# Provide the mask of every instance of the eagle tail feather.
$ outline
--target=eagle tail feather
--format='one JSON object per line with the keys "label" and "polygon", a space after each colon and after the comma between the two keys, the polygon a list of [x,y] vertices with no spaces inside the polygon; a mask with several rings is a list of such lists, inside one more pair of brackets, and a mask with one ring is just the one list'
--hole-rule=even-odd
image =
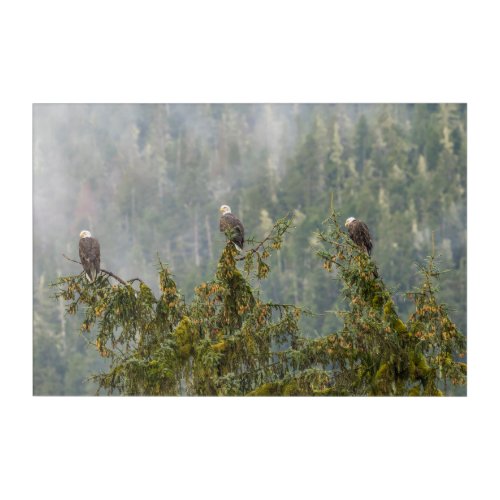
{"label": "eagle tail feather", "polygon": [[97,274],[97,269],[93,268],[92,268],[87,272],[85,273],[87,278],[90,283],[92,283],[96,280]]}

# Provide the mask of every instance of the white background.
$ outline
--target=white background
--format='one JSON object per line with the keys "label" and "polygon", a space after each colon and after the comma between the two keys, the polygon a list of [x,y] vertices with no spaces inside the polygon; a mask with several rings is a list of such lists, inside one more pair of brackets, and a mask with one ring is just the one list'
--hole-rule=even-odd
{"label": "white background", "polygon": [[[366,498],[376,499],[499,498],[498,471],[499,432],[498,389],[498,264],[499,121],[498,16],[492,9],[494,2],[418,1],[206,1],[156,2],[107,1],[66,2],[49,1],[4,3],[0,17],[2,102],[0,120],[2,142],[1,185],[1,307],[1,385],[2,389],[0,491],[2,498],[68,499],[143,498],[147,497],[240,499],[255,498]],[[468,102],[468,398],[357,398],[82,398],[32,396],[32,106],[37,102]]]}

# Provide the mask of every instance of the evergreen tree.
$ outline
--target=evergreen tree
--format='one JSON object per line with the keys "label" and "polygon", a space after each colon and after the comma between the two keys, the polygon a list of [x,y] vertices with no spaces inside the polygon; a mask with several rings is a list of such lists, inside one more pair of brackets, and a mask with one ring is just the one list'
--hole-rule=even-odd
{"label": "evergreen tree", "polygon": [[422,284],[417,290],[406,295],[415,302],[415,311],[405,325],[398,314],[390,292],[379,275],[372,259],[355,245],[339,227],[336,214],[333,210],[327,222],[327,229],[318,236],[326,247],[317,253],[323,259],[325,268],[329,271],[335,270],[344,284],[343,295],[350,308],[339,313],[343,317],[344,325],[340,332],[315,341],[305,347],[305,353],[320,353],[317,359],[325,369],[330,366],[328,394],[355,395],[442,395],[450,382],[455,385],[465,384],[466,365],[454,359],[465,354],[465,340],[448,316],[446,307],[438,303],[433,282],[439,275],[434,256],[429,257],[427,266],[421,268]]}
{"label": "evergreen tree", "polygon": [[[100,387],[110,393],[158,395],[440,395],[448,393],[450,385],[464,385],[467,365],[455,359],[465,354],[465,340],[448,316],[446,307],[438,303],[434,281],[439,275],[433,254],[421,270],[423,278],[422,286],[407,295],[415,302],[415,310],[405,325],[401,319],[392,298],[371,258],[357,247],[340,228],[334,210],[318,237],[325,247],[317,251],[327,271],[336,271],[344,286],[341,292],[349,308],[338,313],[343,321],[342,329],[325,337],[309,339],[299,334],[300,309],[290,304],[279,304],[262,300],[259,290],[253,287],[250,282],[264,280],[271,270],[266,260],[281,247],[284,235],[291,227],[291,217],[278,220],[265,238],[240,256],[228,237],[213,279],[199,285],[190,304],[184,302],[168,269],[159,262],[160,297],[156,298],[149,287],[136,278],[127,282],[106,271],[93,283],[88,283],[82,275],[59,278],[57,296],[69,301],[67,309],[71,315],[85,305],[85,318],[80,329],[88,333],[97,325],[94,344],[102,357],[110,358],[110,370],[94,376]],[[111,284],[110,279],[118,280],[119,284]]]}
{"label": "evergreen tree", "polygon": [[[287,239],[287,244],[267,260],[273,271],[258,284],[262,294],[275,303],[291,303],[319,314],[301,317],[302,334],[308,338],[328,335],[342,326],[341,318],[323,311],[344,308],[340,281],[328,280],[313,252],[318,248],[313,233],[320,230],[328,205],[328,193],[333,191],[342,213],[366,220],[374,238],[374,256],[386,286],[394,290],[393,299],[401,317],[407,318],[414,306],[402,293],[419,285],[412,263],[422,262],[431,244],[431,234],[435,232],[436,252],[451,271],[441,276],[439,298],[449,304],[449,316],[466,333],[466,298],[467,238],[466,215],[467,105],[442,104],[390,105],[256,105],[147,105],[36,105],[34,112],[34,294],[42,276],[57,276],[62,251],[71,256],[80,229],[90,229],[100,240],[103,251],[103,266],[122,276],[139,276],[157,297],[159,293],[155,261],[157,252],[174,275],[179,294],[191,305],[198,284],[211,281],[223,241],[217,226],[217,207],[227,202],[244,222],[249,235],[263,234],[262,213],[274,220],[286,211],[294,212],[296,229]],[[83,339],[67,334],[61,350],[59,304],[34,300],[34,373],[36,394],[84,390],[83,382],[94,363]],[[57,349],[62,357],[58,381],[52,376],[46,381]],[[47,337],[46,347],[53,345],[54,353],[41,348],[41,337]],[[78,318],[67,318],[66,329],[69,333]]]}
{"label": "evergreen tree", "polygon": [[[110,359],[110,369],[93,377],[100,387],[110,393],[156,395],[240,395],[249,392],[262,383],[280,377],[286,369],[286,360],[281,353],[283,346],[295,344],[297,336],[300,310],[294,306],[263,301],[258,290],[253,288],[249,282],[265,279],[270,269],[266,261],[272,253],[281,247],[285,233],[290,229],[292,220],[289,216],[277,221],[269,234],[241,257],[230,240],[224,247],[214,279],[198,286],[191,304],[185,303],[168,268],[159,262],[160,297],[156,298],[150,288],[139,279],[126,281],[105,270],[94,283],[88,283],[83,274],[59,278],[56,284],[59,290],[57,296],[69,302],[66,310],[72,315],[84,306],[86,315],[80,329],[89,336],[101,356]],[[238,270],[237,262],[243,265]]]}

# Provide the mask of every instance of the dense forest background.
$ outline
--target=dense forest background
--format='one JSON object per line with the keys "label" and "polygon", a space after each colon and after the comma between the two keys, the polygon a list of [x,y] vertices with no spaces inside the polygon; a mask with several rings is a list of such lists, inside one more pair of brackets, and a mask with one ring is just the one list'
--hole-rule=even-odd
{"label": "dense forest background", "polygon": [[375,243],[373,257],[386,284],[390,286],[400,314],[405,318],[411,313],[411,304],[405,301],[403,293],[413,289],[418,282],[417,267],[430,252],[433,232],[442,267],[450,270],[441,277],[439,298],[450,306],[450,316],[466,334],[466,105],[446,104],[185,104],[119,105],[34,105],[34,394],[93,394],[96,388],[84,379],[105,363],[79,333],[80,317],[65,316],[64,303],[53,299],[54,290],[49,286],[58,276],[79,273],[79,267],[62,256],[78,259],[78,234],[86,228],[101,241],[101,266],[128,280],[138,276],[156,290],[158,257],[169,264],[186,299],[192,297],[193,287],[213,274],[226,239],[218,230],[219,206],[228,203],[245,225],[247,237],[262,237],[272,226],[273,221],[292,211],[296,228],[270,263],[273,270],[262,291],[271,300],[299,305],[316,313],[301,320],[301,334],[313,338],[334,332],[340,325],[334,311],[342,307],[338,281],[324,273],[321,262],[315,256],[316,234],[329,212],[331,194],[342,217],[356,216],[368,223]]}

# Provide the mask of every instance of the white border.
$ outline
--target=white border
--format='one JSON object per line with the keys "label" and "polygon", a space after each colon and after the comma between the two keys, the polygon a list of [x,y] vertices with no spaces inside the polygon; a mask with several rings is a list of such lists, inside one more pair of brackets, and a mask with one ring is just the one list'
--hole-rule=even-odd
{"label": "white border", "polygon": [[[159,2],[19,2],[3,9],[2,47],[4,95],[1,124],[4,158],[2,165],[2,270],[3,340],[1,369],[4,406],[2,413],[3,498],[131,498],[165,494],[177,498],[320,498],[327,495],[339,498],[493,498],[498,491],[496,457],[499,442],[496,378],[499,333],[496,318],[497,251],[498,133],[497,18],[492,3],[364,1],[252,2],[216,1],[185,1],[157,10]],[[35,398],[31,397],[31,170],[31,103],[36,102],[468,102],[468,167],[469,239],[468,269],[469,397],[458,399],[243,399]]]}

